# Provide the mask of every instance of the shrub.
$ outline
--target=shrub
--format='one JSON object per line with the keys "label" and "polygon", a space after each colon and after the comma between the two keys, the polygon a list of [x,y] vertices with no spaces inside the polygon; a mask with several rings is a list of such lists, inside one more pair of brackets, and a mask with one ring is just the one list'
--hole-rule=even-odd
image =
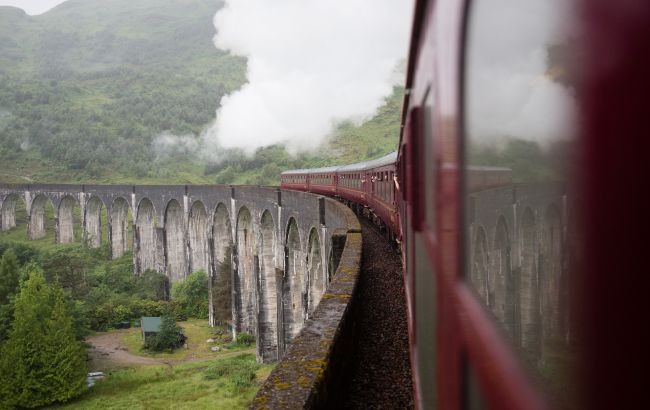
{"label": "shrub", "polygon": [[237,373],[232,377],[233,384],[237,387],[250,387],[254,384],[252,382],[256,375],[252,372],[248,371],[241,371]]}
{"label": "shrub", "polygon": [[239,345],[245,346],[248,346],[255,343],[255,337],[252,335],[246,332],[242,332],[238,334],[237,333],[236,342]]}
{"label": "shrub", "polygon": [[185,314],[189,317],[204,319],[208,317],[208,278],[205,272],[201,271],[191,273],[188,277],[181,281],[174,283],[172,287],[172,293],[173,299],[181,305]]}
{"label": "shrub", "polygon": [[255,356],[251,354],[244,354],[231,358],[219,360],[208,367],[204,373],[204,377],[209,380],[222,379],[226,379],[237,388],[242,388],[251,387],[255,378],[255,373],[260,367],[256,360]]}

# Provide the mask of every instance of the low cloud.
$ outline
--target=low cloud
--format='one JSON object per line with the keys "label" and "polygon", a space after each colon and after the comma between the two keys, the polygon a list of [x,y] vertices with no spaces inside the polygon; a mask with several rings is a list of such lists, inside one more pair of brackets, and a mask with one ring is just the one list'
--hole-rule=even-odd
{"label": "low cloud", "polygon": [[199,156],[202,143],[201,138],[194,135],[189,135],[177,136],[170,133],[163,133],[156,136],[151,143],[151,147],[157,161],[174,156],[194,157]]}

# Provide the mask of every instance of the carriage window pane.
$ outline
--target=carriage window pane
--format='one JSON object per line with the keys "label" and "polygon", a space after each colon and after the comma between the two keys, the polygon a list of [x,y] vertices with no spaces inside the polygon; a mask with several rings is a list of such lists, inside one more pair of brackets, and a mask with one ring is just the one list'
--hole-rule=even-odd
{"label": "carriage window pane", "polygon": [[435,175],[436,169],[435,162],[435,158],[433,150],[433,142],[434,138],[433,131],[432,114],[434,101],[433,98],[433,91],[429,89],[422,101],[423,125],[423,152],[417,155],[421,155],[423,167],[425,167],[423,172],[424,180],[424,186],[423,186],[425,202],[425,219],[428,229],[435,232],[436,228],[435,217],[435,196],[436,188],[435,183],[436,179]]}
{"label": "carriage window pane", "polygon": [[573,17],[571,2],[558,0],[472,0],[469,12],[464,74],[465,188],[465,278],[533,377],[537,381],[552,407],[572,408],[571,393],[576,391],[570,365],[574,356],[573,324],[569,319],[569,294],[572,228],[575,221],[574,194],[568,187],[573,163],[576,101],[571,66],[576,33],[569,33],[567,21]]}

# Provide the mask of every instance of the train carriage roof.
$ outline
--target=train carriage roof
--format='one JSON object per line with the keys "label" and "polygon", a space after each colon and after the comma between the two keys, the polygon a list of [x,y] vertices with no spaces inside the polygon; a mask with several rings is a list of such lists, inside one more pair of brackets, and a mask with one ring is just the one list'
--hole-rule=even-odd
{"label": "train carriage roof", "polygon": [[304,169],[290,170],[282,172],[281,175],[292,175],[303,174],[326,173],[332,173],[336,171],[341,166],[329,166],[331,167],[314,168]]}
{"label": "train carriage roof", "polygon": [[283,176],[308,174],[342,172],[348,172],[361,171],[387,165],[390,165],[395,163],[397,159],[397,151],[395,151],[377,159],[341,166],[334,166],[319,168],[301,169],[284,171],[280,174]]}
{"label": "train carriage roof", "polygon": [[395,164],[397,157],[397,150],[380,158],[368,161],[342,166],[338,168],[337,172],[348,172],[361,171],[375,168],[387,165]]}

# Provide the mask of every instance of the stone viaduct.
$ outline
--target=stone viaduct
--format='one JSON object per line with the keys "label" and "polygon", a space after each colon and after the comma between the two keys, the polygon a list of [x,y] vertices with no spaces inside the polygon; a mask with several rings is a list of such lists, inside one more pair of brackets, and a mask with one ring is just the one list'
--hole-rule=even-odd
{"label": "stone viaduct", "polygon": [[519,184],[470,193],[467,212],[469,252],[466,258],[470,282],[484,303],[512,340],[515,346],[519,347],[530,362],[534,363],[544,359],[544,341],[568,338],[568,278],[566,273],[567,259],[567,229],[568,211],[564,184],[541,184]]}
{"label": "stone viaduct", "polygon": [[[80,211],[80,233],[86,244],[91,247],[100,247],[102,240],[102,221],[105,221],[110,253],[113,258],[121,257],[129,248],[129,223],[133,233],[133,261],[135,274],[149,269],[165,273],[172,283],[182,279],[192,272],[202,270],[208,274],[210,287],[218,275],[232,275],[233,333],[247,332],[256,336],[258,360],[266,362],[275,361],[282,357],[293,339],[317,306],[337,266],[345,241],[349,219],[348,210],[336,201],[306,193],[253,186],[204,186],[190,185],[168,186],[72,185],[0,185],[1,230],[8,230],[16,226],[17,203],[22,202],[26,211],[27,235],[31,240],[46,236],[45,211],[48,202],[53,206],[55,217],[55,239],[57,243],[69,243],[75,241],[73,209],[77,206]],[[214,323],[213,307],[210,302],[210,321]]]}
{"label": "stone viaduct", "polygon": [[[102,238],[102,221],[106,220],[107,236],[112,257],[122,256],[129,247],[128,235],[130,222],[133,233],[133,260],[136,273],[151,269],[165,273],[173,283],[196,270],[204,270],[211,276],[232,275],[233,332],[245,331],[256,335],[258,360],[268,362],[282,358],[283,364],[275,368],[255,399],[252,408],[328,406],[337,400],[327,392],[337,391],[345,382],[357,338],[355,317],[359,304],[355,291],[360,270],[361,242],[360,225],[350,210],[334,200],[307,193],[252,186],[115,186],[81,185],[0,185],[1,229],[6,230],[16,226],[16,204],[24,202],[29,238],[39,238],[45,234],[45,205],[50,202],[55,212],[55,240],[61,244],[74,240],[73,207],[80,208],[80,231],[88,246],[100,246]],[[470,193],[467,202],[467,280],[507,335],[532,364],[544,360],[546,340],[568,340],[570,332],[568,320],[568,272],[571,217],[564,184],[516,184]]]}

